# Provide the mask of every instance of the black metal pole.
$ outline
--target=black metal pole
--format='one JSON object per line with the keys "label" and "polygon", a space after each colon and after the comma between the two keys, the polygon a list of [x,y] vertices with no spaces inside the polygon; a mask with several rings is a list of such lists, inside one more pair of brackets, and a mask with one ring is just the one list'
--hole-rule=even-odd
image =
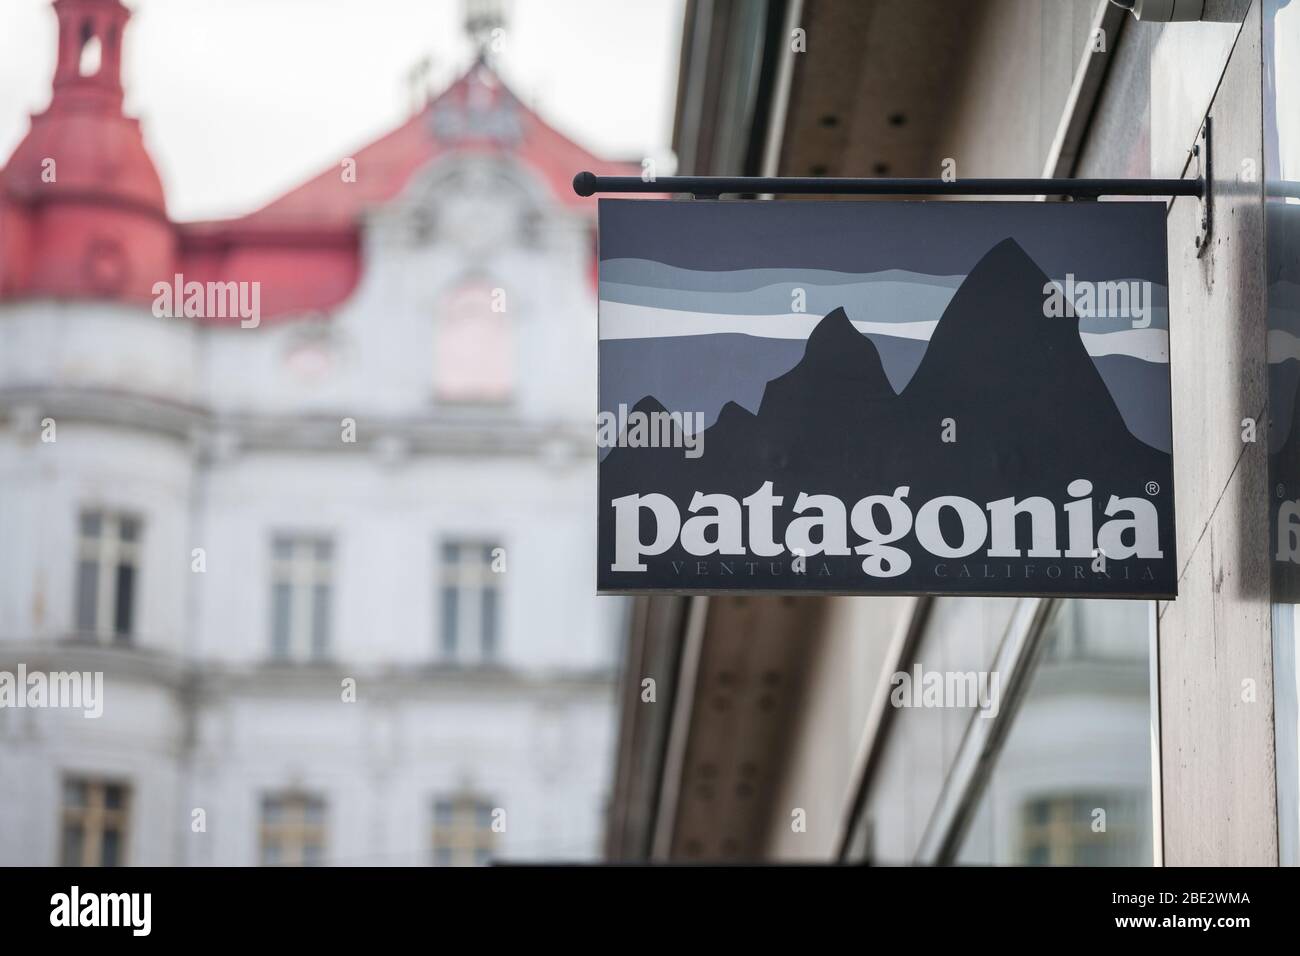
{"label": "black metal pole", "polygon": [[1202,197],[1204,189],[1202,179],[972,179],[949,181],[939,179],[787,177],[707,177],[699,176],[661,177],[648,182],[637,176],[600,176],[584,171],[574,176],[573,189],[581,197],[598,193],[688,193],[693,195],[714,197],[725,194],[898,195],[942,195],[965,196],[1014,195],[1025,196],[1050,195],[1092,199],[1101,196],[1179,196]]}

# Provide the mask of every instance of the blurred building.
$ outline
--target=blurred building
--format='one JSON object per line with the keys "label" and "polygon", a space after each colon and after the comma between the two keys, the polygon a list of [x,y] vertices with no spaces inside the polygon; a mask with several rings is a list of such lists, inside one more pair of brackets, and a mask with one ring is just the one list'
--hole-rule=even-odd
{"label": "blurred building", "polygon": [[[1197,200],[1169,201],[1170,332],[1180,596],[1173,602],[1018,599],[716,596],[637,598],[632,612],[609,856],[626,860],[833,860],[876,863],[1293,864],[1300,854],[1297,770],[1294,544],[1284,518],[1298,490],[1294,463],[1279,452],[1294,435],[1296,304],[1300,235],[1294,214],[1300,159],[1295,63],[1300,23],[1291,0],[1205,0],[1199,21],[1141,22],[1108,0],[944,2],[940,0],[719,0],[687,4],[675,142],[683,174],[878,177],[1196,177],[1213,165],[1209,240]],[[970,707],[905,707],[890,699],[896,676],[920,669],[945,674],[998,673],[1002,699],[995,715]],[[637,695],[646,677],[657,680],[653,707]],[[1214,118],[1211,144],[1197,142],[1208,117]]]}
{"label": "blurred building", "polygon": [[52,100],[2,170],[0,207],[0,670],[104,672],[103,715],[94,720],[73,709],[0,708],[0,864],[459,864],[497,859],[585,859],[601,851],[624,605],[595,597],[592,585],[594,210],[568,188],[576,169],[627,170],[589,155],[522,105],[483,59],[406,123],[253,214],[226,222],[174,223],[136,120],[122,115],[121,52],[129,14],[119,0],[54,0],[60,31]]}

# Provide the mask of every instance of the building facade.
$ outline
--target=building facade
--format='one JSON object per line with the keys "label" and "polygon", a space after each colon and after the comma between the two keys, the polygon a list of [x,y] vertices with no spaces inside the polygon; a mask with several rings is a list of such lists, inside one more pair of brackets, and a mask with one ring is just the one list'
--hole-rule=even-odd
{"label": "building facade", "polygon": [[[1173,438],[1177,510],[1178,598],[1169,602],[948,597],[638,597],[632,615],[609,855],[623,859],[1065,864],[1278,865],[1298,860],[1295,603],[1294,327],[1296,148],[1294,61],[1300,34],[1295,5],[1284,0],[1206,0],[1188,22],[1137,20],[1120,3],[1007,0],[957,4],[793,0],[789,2],[689,4],[679,93],[677,141],[683,173],[714,175],[1206,178],[1208,200],[1158,198],[1167,202]],[[998,675],[1000,706],[926,706],[895,692],[907,676]],[[657,678],[659,704],[642,707],[633,694],[645,676]]]}
{"label": "building facade", "polygon": [[0,672],[103,674],[102,716],[62,707],[0,707],[0,864],[463,864],[499,859],[588,859],[601,849],[623,605],[593,596],[588,549],[594,536],[591,413],[594,218],[567,188],[572,170],[605,164],[545,125],[480,61],[403,125],[250,216],[222,222],[174,223],[136,121],[122,115],[121,46],[130,13],[116,0],[55,0],[61,36],[52,99],[0,176]]}

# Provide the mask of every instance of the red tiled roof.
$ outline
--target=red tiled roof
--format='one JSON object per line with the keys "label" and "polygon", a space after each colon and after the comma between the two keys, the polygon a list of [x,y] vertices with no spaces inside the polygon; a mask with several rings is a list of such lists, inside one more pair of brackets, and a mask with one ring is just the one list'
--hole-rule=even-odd
{"label": "red tiled roof", "polygon": [[[174,223],[167,218],[161,186],[135,121],[121,115],[120,39],[129,11],[116,0],[56,0],[62,37],[51,108],[33,119],[32,129],[0,175],[0,298],[47,296],[150,301],[154,282],[172,283],[176,273],[188,281],[259,281],[264,319],[330,310],[349,298],[360,277],[360,230],[365,212],[395,199],[418,172],[438,157],[464,153],[509,157],[538,177],[559,203],[594,219],[595,203],[574,195],[570,180],[581,169],[607,175],[636,174],[633,164],[602,161],[552,128],[515,96],[486,64],[479,62],[404,124],[249,215],[222,221]],[[67,31],[79,31],[88,17],[111,46],[103,72],[90,79],[79,77]],[[46,157],[57,159],[58,179],[50,184],[41,179]]]}

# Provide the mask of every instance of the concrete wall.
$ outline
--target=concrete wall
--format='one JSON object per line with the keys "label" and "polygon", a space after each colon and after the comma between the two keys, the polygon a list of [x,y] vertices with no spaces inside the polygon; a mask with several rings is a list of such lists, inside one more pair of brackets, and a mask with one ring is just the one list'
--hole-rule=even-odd
{"label": "concrete wall", "polygon": [[[1235,24],[1170,25],[1153,52],[1152,91],[1153,128],[1168,131],[1164,138],[1152,136],[1155,175],[1177,175],[1180,149],[1187,150],[1205,112],[1214,114],[1214,237],[1205,256],[1195,256],[1196,204],[1175,202],[1169,216],[1171,343],[1180,576],[1178,600],[1160,606],[1160,673],[1165,861],[1169,864],[1274,864],[1278,861],[1272,689],[1267,496],[1267,441],[1242,441],[1242,419],[1267,422],[1266,334],[1261,176],[1251,183],[1240,175],[1247,158],[1262,170],[1260,11],[1256,2],[1235,37]],[[1254,699],[1243,699],[1243,681],[1254,681]],[[1216,89],[1212,79],[1223,57],[1227,63]],[[1190,80],[1186,62],[1202,63]]]}

